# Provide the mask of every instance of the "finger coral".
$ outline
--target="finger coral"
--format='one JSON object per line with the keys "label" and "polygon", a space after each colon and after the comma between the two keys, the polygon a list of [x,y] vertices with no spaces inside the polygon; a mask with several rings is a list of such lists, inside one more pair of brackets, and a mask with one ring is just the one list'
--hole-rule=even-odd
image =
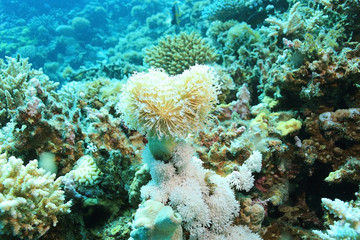
{"label": "finger coral", "polygon": [[71,201],[65,203],[65,199],[63,192],[60,188],[62,177],[55,179],[55,174],[51,174],[43,169],[39,169],[37,160],[30,161],[25,167],[22,160],[14,157],[6,158],[6,154],[0,154],[0,234],[17,236],[23,239],[37,239],[48,231],[50,227],[57,225],[57,214],[70,212]]}
{"label": "finger coral", "polygon": [[216,50],[213,48],[202,39],[201,36],[195,33],[188,34],[183,32],[178,35],[172,36],[168,36],[161,40],[158,45],[151,48],[147,49],[145,58],[145,62],[151,66],[157,68],[162,68],[168,73],[172,75],[179,74],[190,67],[199,64],[212,63],[216,61],[217,57]]}
{"label": "finger coral", "polygon": [[10,119],[16,109],[20,106],[24,105],[26,101],[34,96],[41,97],[47,96],[45,93],[49,93],[53,94],[53,91],[57,88],[58,84],[48,80],[50,79],[40,70],[31,69],[31,65],[26,57],[25,59],[19,57],[17,58],[6,57],[7,64],[0,58],[0,120],[6,120],[6,122]]}
{"label": "finger coral", "polygon": [[196,65],[191,68],[180,75],[170,76],[162,70],[156,69],[151,69],[146,73],[137,73],[130,77],[121,96],[117,109],[123,114],[123,118],[128,127],[135,129],[149,137],[155,137],[159,138],[166,137],[178,137],[182,138],[191,132],[201,129],[208,118],[209,113],[213,108],[213,104],[217,102],[218,84],[218,79],[212,68],[204,65]]}

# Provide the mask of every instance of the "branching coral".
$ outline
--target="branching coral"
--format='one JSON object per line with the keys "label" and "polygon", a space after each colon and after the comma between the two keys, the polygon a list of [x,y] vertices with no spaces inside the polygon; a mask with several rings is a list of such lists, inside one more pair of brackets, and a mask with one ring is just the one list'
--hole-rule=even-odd
{"label": "branching coral", "polygon": [[359,203],[360,197],[359,193],[356,193],[357,197],[357,201],[345,202],[338,199],[332,200],[326,198],[322,198],[322,204],[325,209],[329,212],[328,214],[334,215],[338,220],[334,221],[332,225],[330,225],[330,229],[324,232],[322,232],[317,230],[313,231],[322,239],[328,240],[335,239],[358,239],[360,234],[360,212]]}
{"label": "branching coral", "polygon": [[20,106],[24,105],[26,99],[35,96],[41,98],[54,91],[58,85],[57,83],[51,82],[47,76],[40,70],[31,69],[31,64],[28,63],[28,59],[6,57],[7,63],[0,59],[0,125],[3,118],[9,120],[13,116],[16,109]]}
{"label": "branching coral", "polygon": [[306,33],[311,34],[317,35],[321,32],[326,31],[334,27],[339,27],[339,23],[335,25],[329,21],[329,17],[325,11],[326,10],[313,9],[310,7],[302,5],[301,2],[296,2],[289,10],[280,16],[276,17],[270,17],[264,20],[272,25],[269,28],[268,37],[277,36],[280,40],[285,37],[292,39],[297,38],[302,39]]}
{"label": "branching coral", "polygon": [[46,173],[45,169],[39,169],[37,160],[30,161],[25,167],[23,161],[14,157],[7,159],[5,153],[0,156],[0,234],[12,235],[27,239],[37,239],[49,230],[49,227],[57,225],[57,215],[61,213],[66,213],[70,212],[71,201],[65,203],[63,191],[59,189],[62,177],[55,179],[55,174]]}
{"label": "branching coral", "polygon": [[158,45],[151,48],[147,49],[145,58],[145,62],[151,66],[157,68],[162,68],[168,73],[172,75],[179,74],[190,67],[199,64],[212,63],[217,60],[217,55],[215,49],[213,48],[202,39],[200,35],[193,33],[188,34],[188,33],[183,32],[178,35],[172,36],[168,36],[159,41]]}
{"label": "branching coral", "polygon": [[301,16],[297,10],[300,5],[300,2],[296,2],[292,7],[289,12],[288,19],[285,21],[280,20],[275,18],[268,18],[264,20],[274,26],[269,27],[273,30],[268,36],[270,37],[273,36],[279,36],[290,35],[294,33],[300,29],[304,27],[304,22],[301,18]]}

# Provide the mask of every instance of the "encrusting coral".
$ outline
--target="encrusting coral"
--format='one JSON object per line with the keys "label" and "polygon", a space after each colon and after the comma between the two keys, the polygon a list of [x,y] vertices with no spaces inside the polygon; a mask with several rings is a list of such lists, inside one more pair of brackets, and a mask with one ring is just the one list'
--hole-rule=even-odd
{"label": "encrusting coral", "polygon": [[216,50],[208,44],[197,33],[187,33],[183,32],[178,35],[172,36],[168,36],[160,40],[158,45],[153,47],[146,50],[145,62],[151,66],[157,68],[161,68],[171,75],[179,74],[190,67],[199,64],[214,63],[217,59]]}
{"label": "encrusting coral", "polygon": [[57,222],[57,215],[70,212],[71,201],[65,202],[64,192],[60,188],[62,177],[55,179],[55,174],[51,174],[43,169],[39,169],[37,160],[30,161],[25,167],[22,160],[11,156],[8,160],[5,153],[4,153],[0,155],[0,236],[11,235],[19,237],[23,239],[37,239],[48,231],[51,226],[56,226]]}

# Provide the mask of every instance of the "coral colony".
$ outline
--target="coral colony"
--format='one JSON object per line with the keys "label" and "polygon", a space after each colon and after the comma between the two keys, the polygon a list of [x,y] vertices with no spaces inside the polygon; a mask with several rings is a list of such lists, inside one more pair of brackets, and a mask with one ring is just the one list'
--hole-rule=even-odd
{"label": "coral colony", "polygon": [[356,0],[261,0],[203,0],[185,1],[151,0],[67,1],[14,1],[0,2],[0,153],[0,240],[9,240],[248,240],[307,239],[360,240],[360,2]]}

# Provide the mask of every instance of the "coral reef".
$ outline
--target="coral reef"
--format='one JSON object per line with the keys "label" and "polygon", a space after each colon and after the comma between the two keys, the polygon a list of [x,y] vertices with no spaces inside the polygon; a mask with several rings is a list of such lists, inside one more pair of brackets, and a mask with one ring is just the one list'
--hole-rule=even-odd
{"label": "coral reef", "polygon": [[[261,0],[204,0],[168,1],[164,0],[54,1],[46,3],[39,0],[0,1],[0,131],[0,145],[10,158],[2,156],[2,167],[20,171],[17,181],[11,176],[1,174],[0,193],[7,201],[0,200],[0,238],[12,240],[40,238],[44,240],[119,239],[139,238],[172,238],[195,239],[358,239],[359,219],[351,213],[359,214],[360,152],[359,124],[360,100],[360,55],[359,0],[301,0],[297,1]],[[155,222],[143,215],[150,209],[144,206],[153,200],[170,214],[158,214]],[[6,186],[16,181],[23,187],[7,191]],[[53,195],[61,199],[52,205],[53,197],[44,194],[54,187]],[[27,207],[9,207],[6,203],[18,201]],[[41,210],[46,204],[60,211]],[[170,222],[172,216],[181,217],[181,221]],[[16,192],[24,196],[7,197]],[[35,188],[41,180],[45,187]],[[10,218],[20,224],[16,228]],[[72,201],[71,213],[67,213]],[[172,235],[174,228],[178,234]]]}

